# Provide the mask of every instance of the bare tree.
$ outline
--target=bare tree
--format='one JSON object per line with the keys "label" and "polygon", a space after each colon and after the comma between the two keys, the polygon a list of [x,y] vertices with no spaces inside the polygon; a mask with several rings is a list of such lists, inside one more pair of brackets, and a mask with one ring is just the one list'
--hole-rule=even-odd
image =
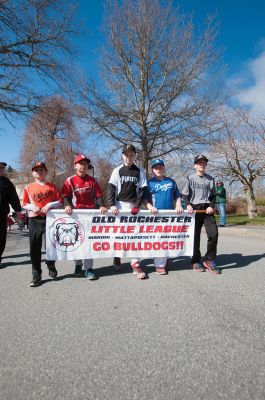
{"label": "bare tree", "polygon": [[147,171],[148,160],[158,156],[164,156],[174,151],[189,149],[208,140],[210,134],[218,128],[212,113],[221,102],[220,67],[217,62],[218,56],[214,46],[217,29],[213,19],[207,20],[205,29],[199,36],[195,35],[192,20],[179,12],[170,5],[163,6],[159,0],[124,0],[120,2],[111,0],[107,11],[104,26],[108,36],[107,48],[101,50],[101,79],[98,85],[93,81],[83,87],[82,95],[85,102],[87,116],[97,134],[102,134],[112,138],[121,144],[132,142],[141,150],[141,162]]}
{"label": "bare tree", "polygon": [[98,156],[93,164],[94,166],[94,173],[95,177],[98,181],[102,190],[105,204],[107,207],[108,197],[108,185],[109,179],[114,167],[115,166],[111,163],[110,158],[106,157],[102,158],[102,156]]}
{"label": "bare tree", "polygon": [[257,212],[256,199],[254,191],[254,182],[265,173],[265,144],[262,137],[263,135],[259,128],[258,120],[253,118],[244,111],[240,110],[226,110],[222,117],[222,121],[224,128],[219,142],[212,148],[211,157],[214,161],[214,169],[216,173],[231,182],[238,182],[242,185],[247,201],[249,218],[253,218],[257,217]]}
{"label": "bare tree", "polygon": [[74,123],[74,113],[72,107],[62,97],[51,97],[44,102],[37,112],[29,122],[24,135],[23,146],[21,153],[21,163],[25,171],[30,171],[32,163],[36,161],[45,161],[48,167],[50,177],[55,183],[58,179],[60,173],[72,174],[73,159],[74,155],[82,146],[80,137]]}
{"label": "bare tree", "polygon": [[69,41],[69,37],[73,32],[73,6],[66,7],[62,0],[0,0],[0,111],[8,120],[10,115],[27,113],[34,109],[43,87],[43,80],[60,83],[65,82],[66,72],[66,56],[72,52],[72,47]]}

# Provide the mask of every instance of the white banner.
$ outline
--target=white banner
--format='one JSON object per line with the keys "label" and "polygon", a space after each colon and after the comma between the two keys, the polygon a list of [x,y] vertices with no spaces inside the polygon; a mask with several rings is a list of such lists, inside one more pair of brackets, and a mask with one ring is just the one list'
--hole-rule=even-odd
{"label": "white banner", "polygon": [[101,215],[98,210],[74,210],[71,216],[66,215],[62,209],[48,211],[46,226],[46,256],[48,260],[71,260],[95,258],[120,257],[137,257],[142,258],[165,257],[176,257],[182,255],[191,256],[193,252],[194,229],[195,215],[186,213],[177,214],[173,211],[161,210],[155,216],[148,211],[140,211],[135,217],[129,212],[120,212],[118,216],[114,216],[109,212]]}

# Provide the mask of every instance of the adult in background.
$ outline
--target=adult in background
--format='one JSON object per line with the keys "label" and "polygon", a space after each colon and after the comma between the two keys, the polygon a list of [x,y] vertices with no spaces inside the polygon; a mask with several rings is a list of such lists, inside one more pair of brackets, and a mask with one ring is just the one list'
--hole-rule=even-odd
{"label": "adult in background", "polygon": [[8,178],[4,176],[4,171],[7,164],[1,161],[0,164],[0,267],[1,265],[2,255],[4,251],[6,245],[7,223],[7,217],[10,211],[10,204],[15,211],[17,215],[17,221],[20,222],[21,208],[20,202],[14,186],[12,182]]}
{"label": "adult in background", "polygon": [[220,180],[216,182],[216,204],[220,218],[220,222],[219,227],[225,227],[226,223],[226,190],[222,181],[220,181]]}
{"label": "adult in background", "polygon": [[[99,184],[94,177],[90,176],[88,172],[92,167],[89,159],[84,154],[77,154],[74,159],[74,167],[76,174],[66,179],[61,191],[64,199],[65,213],[71,215],[73,209],[94,209],[98,206],[101,214],[107,212],[107,209],[104,205],[102,192]],[[75,275],[82,275],[82,267],[84,264],[84,275],[90,280],[96,280],[97,277],[93,271],[93,259],[75,260]]]}

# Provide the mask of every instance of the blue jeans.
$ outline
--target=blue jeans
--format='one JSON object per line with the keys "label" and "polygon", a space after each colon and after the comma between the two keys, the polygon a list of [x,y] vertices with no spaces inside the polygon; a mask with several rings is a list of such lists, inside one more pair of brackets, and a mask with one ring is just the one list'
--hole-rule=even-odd
{"label": "blue jeans", "polygon": [[220,218],[220,225],[225,225],[226,223],[226,203],[216,203]]}

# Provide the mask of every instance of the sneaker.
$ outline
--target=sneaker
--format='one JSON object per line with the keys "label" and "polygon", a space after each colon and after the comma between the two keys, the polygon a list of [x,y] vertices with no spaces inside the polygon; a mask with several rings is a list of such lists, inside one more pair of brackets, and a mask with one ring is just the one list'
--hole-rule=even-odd
{"label": "sneaker", "polygon": [[115,272],[120,272],[122,270],[121,263],[121,259],[118,257],[114,257],[113,261],[113,265]]}
{"label": "sneaker", "polygon": [[140,280],[148,278],[147,277],[147,276],[144,271],[140,268],[140,262],[134,262],[136,263],[131,263],[132,268],[134,276],[135,274],[138,280],[139,278]]}
{"label": "sneaker", "polygon": [[48,266],[49,272],[49,276],[51,279],[55,279],[56,278],[58,274],[57,270],[55,266],[50,266],[49,268]]}
{"label": "sneaker", "polygon": [[205,260],[203,263],[204,267],[210,271],[211,273],[216,274],[221,274],[221,269],[217,267],[214,261],[212,260]]}
{"label": "sneaker", "polygon": [[31,287],[36,287],[41,285],[41,283],[42,277],[40,276],[34,276],[31,281],[29,285]]}
{"label": "sneaker", "polygon": [[74,274],[77,275],[83,275],[82,266],[82,264],[77,264],[75,267],[75,269]]}
{"label": "sneaker", "polygon": [[156,270],[156,274],[161,275],[166,275],[167,273],[166,268],[164,267],[157,267]]}
{"label": "sneaker", "polygon": [[205,270],[204,265],[203,267],[200,263],[196,262],[197,263],[193,263],[192,266],[193,270],[197,272],[204,272]]}
{"label": "sneaker", "polygon": [[97,280],[98,278],[94,273],[92,269],[87,269],[89,270],[84,271],[84,275],[87,279],[92,280]]}

